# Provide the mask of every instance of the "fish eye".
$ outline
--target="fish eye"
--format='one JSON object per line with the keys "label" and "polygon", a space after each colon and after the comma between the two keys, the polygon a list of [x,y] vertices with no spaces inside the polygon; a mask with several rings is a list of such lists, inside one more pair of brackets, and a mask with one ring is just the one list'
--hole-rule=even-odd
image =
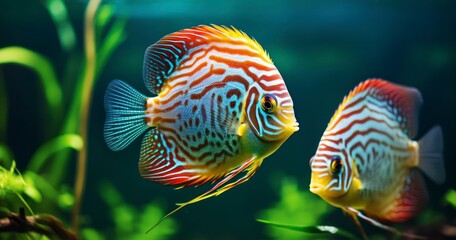
{"label": "fish eye", "polygon": [[272,113],[276,110],[277,104],[277,100],[275,96],[271,94],[266,94],[262,97],[261,102],[261,106],[262,110],[268,113]]}
{"label": "fish eye", "polygon": [[330,171],[332,175],[336,175],[340,173],[342,169],[342,161],[340,157],[338,156],[333,156],[331,160]]}

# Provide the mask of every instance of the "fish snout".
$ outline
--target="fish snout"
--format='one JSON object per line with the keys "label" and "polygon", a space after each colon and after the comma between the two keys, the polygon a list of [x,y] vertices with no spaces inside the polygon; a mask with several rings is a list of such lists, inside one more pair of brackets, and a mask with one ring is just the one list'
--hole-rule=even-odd
{"label": "fish snout", "polygon": [[299,130],[299,124],[296,119],[292,105],[288,105],[284,106],[280,106],[277,114],[276,115],[280,122],[282,122],[284,127],[286,128],[287,132],[291,132],[291,133],[295,132]]}
{"label": "fish snout", "polygon": [[281,135],[283,139],[284,138],[287,138],[291,136],[291,135],[299,130],[299,123],[296,121],[291,121],[293,122],[285,123],[287,124],[283,126]]}

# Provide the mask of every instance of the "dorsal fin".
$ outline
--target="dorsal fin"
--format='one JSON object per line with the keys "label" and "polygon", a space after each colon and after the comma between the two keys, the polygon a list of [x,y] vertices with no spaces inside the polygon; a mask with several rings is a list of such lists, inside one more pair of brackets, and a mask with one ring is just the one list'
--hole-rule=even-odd
{"label": "dorsal fin", "polygon": [[422,103],[422,98],[420,93],[417,89],[394,84],[381,79],[369,79],[361,83],[346,96],[331,120],[329,124],[333,123],[339,114],[353,97],[362,92],[369,91],[367,95],[374,97],[380,101],[387,103],[396,119],[400,124],[401,129],[406,133],[408,137],[413,138],[415,137],[418,129],[418,119],[419,109]]}
{"label": "dorsal fin", "polygon": [[216,25],[208,26],[204,25],[186,29],[167,35],[154,44],[148,47],[145,53],[143,69],[143,76],[145,84],[148,90],[155,94],[159,93],[164,83],[169,77],[178,67],[181,61],[189,55],[193,49],[212,43],[228,41],[242,43],[242,45],[247,45],[252,49],[258,53],[259,57],[262,57],[266,62],[273,63],[265,51],[254,39],[249,37],[244,33],[232,27],[218,26]]}

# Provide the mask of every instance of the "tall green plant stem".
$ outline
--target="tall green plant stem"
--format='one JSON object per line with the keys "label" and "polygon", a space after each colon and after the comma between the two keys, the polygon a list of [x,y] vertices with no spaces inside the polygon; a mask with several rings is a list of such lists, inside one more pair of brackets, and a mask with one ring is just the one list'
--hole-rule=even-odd
{"label": "tall green plant stem", "polygon": [[85,21],[84,25],[85,31],[84,41],[85,45],[86,65],[83,82],[81,102],[79,111],[80,123],[79,131],[81,136],[85,143],[78,155],[77,160],[76,178],[74,190],[75,202],[72,215],[72,227],[74,232],[78,234],[80,215],[80,209],[82,204],[83,192],[85,184],[85,178],[87,157],[88,137],[88,120],[93,87],[96,73],[96,47],[94,21],[96,12],[100,4],[100,0],[91,0],[88,5],[85,15]]}

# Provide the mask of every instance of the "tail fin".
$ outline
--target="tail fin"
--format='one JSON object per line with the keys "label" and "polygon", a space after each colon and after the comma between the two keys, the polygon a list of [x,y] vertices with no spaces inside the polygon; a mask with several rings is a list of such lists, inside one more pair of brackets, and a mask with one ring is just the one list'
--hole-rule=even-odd
{"label": "tail fin", "polygon": [[422,171],[429,177],[434,181],[439,184],[443,183],[445,179],[445,171],[443,153],[443,136],[442,131],[440,126],[434,126],[419,142],[419,152],[420,160],[419,166]]}
{"label": "tail fin", "polygon": [[105,93],[104,102],[106,114],[106,119],[104,129],[104,134],[105,140],[109,148],[114,151],[118,151],[123,149],[127,146],[148,128],[145,119],[146,101],[147,97],[140,93],[124,82],[120,80],[113,80],[108,86]]}

